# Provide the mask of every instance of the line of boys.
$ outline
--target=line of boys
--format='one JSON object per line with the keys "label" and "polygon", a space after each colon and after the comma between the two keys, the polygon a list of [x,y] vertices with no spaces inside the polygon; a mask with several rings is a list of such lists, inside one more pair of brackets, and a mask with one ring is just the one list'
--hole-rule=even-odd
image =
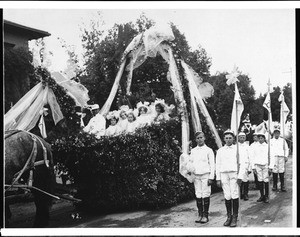
{"label": "line of boys", "polygon": [[284,183],[284,175],[286,159],[283,157],[288,157],[288,147],[285,141],[279,137],[280,133],[279,127],[274,129],[274,137],[271,141],[271,155],[270,166],[268,159],[268,146],[265,141],[266,138],[264,133],[253,134],[258,137],[258,141],[250,145],[245,143],[246,135],[242,132],[238,134],[239,150],[239,166],[237,163],[237,147],[234,143],[234,133],[230,130],[224,131],[224,137],[225,145],[218,150],[216,156],[216,161],[215,163],[213,150],[205,145],[205,134],[202,132],[196,132],[195,137],[197,146],[191,150],[190,158],[193,165],[195,178],[194,183],[196,200],[196,204],[198,209],[198,219],[194,222],[199,223],[206,223],[209,221],[208,216],[209,207],[210,203],[211,187],[216,172],[217,186],[222,187],[224,195],[227,214],[227,218],[223,226],[237,227],[239,204],[239,187],[241,196],[244,200],[248,200],[249,175],[252,171],[257,175],[261,197],[256,201],[269,203],[269,173],[273,172],[273,177],[274,181],[273,190],[277,190],[277,179],[274,179],[279,172],[281,185],[281,190],[285,192]]}

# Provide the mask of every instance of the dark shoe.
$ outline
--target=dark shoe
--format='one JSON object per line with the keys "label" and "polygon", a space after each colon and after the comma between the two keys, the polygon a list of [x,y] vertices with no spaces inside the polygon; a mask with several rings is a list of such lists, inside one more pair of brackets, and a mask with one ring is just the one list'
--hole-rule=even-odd
{"label": "dark shoe", "polygon": [[203,216],[199,214],[198,219],[194,222],[197,223],[201,223],[201,222],[203,218]]}
{"label": "dark shoe", "polygon": [[262,196],[256,201],[258,202],[262,202],[266,199],[264,198],[266,197]]}
{"label": "dark shoe", "polygon": [[267,195],[264,200],[264,203],[269,203],[269,197]]}
{"label": "dark shoe", "polygon": [[287,192],[288,191],[284,188],[286,187],[281,187],[281,191],[283,192]]}
{"label": "dark shoe", "polygon": [[244,201],[250,200],[249,199],[249,198],[247,194],[245,194],[244,197]]}
{"label": "dark shoe", "polygon": [[205,213],[200,222],[201,223],[207,223],[209,221],[207,213],[206,215]]}
{"label": "dark shoe", "polygon": [[236,227],[237,225],[237,220],[238,216],[237,215],[233,215],[232,217],[232,221],[231,222],[230,227]]}
{"label": "dark shoe", "polygon": [[272,191],[277,191],[277,186],[273,186]]}
{"label": "dark shoe", "polygon": [[196,198],[196,202],[198,210],[198,219],[194,222],[199,223],[200,223],[203,216],[203,207],[202,198]]}
{"label": "dark shoe", "polygon": [[224,224],[222,225],[226,226],[230,226],[230,225],[232,218],[232,202],[231,198],[230,200],[226,200],[225,198],[225,204],[227,212],[227,218]]}
{"label": "dark shoe", "polygon": [[222,225],[226,226],[230,226],[231,224],[232,218],[231,214],[230,216],[228,215],[227,214],[227,218],[224,224]]}
{"label": "dark shoe", "polygon": [[201,223],[207,223],[209,221],[208,217],[208,213],[210,202],[210,197],[207,197],[203,199],[204,207],[203,216],[200,222]]}

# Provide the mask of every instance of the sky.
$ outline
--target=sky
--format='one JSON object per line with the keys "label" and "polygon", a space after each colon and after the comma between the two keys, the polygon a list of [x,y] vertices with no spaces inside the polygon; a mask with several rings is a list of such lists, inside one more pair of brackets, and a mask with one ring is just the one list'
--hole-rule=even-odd
{"label": "sky", "polygon": [[194,51],[200,44],[205,50],[213,62],[209,72],[213,75],[219,72],[231,72],[235,64],[241,72],[248,75],[257,95],[267,92],[267,83],[270,78],[272,86],[281,87],[295,80],[295,12],[293,8],[235,9],[208,9],[195,9],[175,8],[146,9],[108,9],[96,8],[90,9],[48,8],[44,9],[30,8],[24,9],[20,8],[4,9],[4,19],[49,32],[51,36],[45,38],[47,49],[52,52],[50,70],[59,71],[65,69],[67,56],[57,37],[64,39],[67,45],[74,45],[76,53],[81,57],[83,53],[81,38],[81,28],[88,27],[91,20],[98,21],[99,17],[98,10],[104,22],[102,29],[109,29],[116,23],[124,23],[135,20],[143,13],[158,24],[173,22],[186,37],[189,44]]}

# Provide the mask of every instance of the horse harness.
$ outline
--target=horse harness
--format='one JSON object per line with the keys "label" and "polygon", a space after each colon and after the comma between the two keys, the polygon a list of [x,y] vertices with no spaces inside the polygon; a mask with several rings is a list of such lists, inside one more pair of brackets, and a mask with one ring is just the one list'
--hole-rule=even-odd
{"label": "horse harness", "polygon": [[[32,188],[33,180],[33,172],[36,166],[43,165],[45,164],[48,169],[49,167],[49,161],[47,158],[47,150],[46,148],[39,137],[34,134],[27,131],[21,130],[12,130],[14,131],[9,131],[10,133],[5,135],[5,139],[17,133],[22,131],[27,133],[28,134],[29,134],[33,141],[33,146],[30,154],[23,168],[13,176],[15,177],[11,185],[4,185],[9,187],[4,191],[6,191],[13,187],[14,186],[16,187],[20,185],[16,185],[16,184],[24,173],[24,172],[29,170],[30,171],[28,180],[28,184],[27,186],[28,188]],[[37,156],[37,142],[38,140],[41,145],[43,150],[43,157],[44,159],[40,161],[35,161]],[[52,157],[52,153],[50,151],[50,158]]]}

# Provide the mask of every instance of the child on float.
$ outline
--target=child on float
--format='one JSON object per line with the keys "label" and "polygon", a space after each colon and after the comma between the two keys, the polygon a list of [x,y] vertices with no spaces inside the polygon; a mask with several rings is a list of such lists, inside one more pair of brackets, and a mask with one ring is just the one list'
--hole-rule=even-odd
{"label": "child on float", "polygon": [[167,107],[164,101],[165,100],[161,100],[157,99],[154,104],[155,108],[155,114],[153,120],[153,121],[155,124],[159,124],[160,122],[164,122],[170,119],[167,113],[166,112],[166,107]]}
{"label": "child on float", "polygon": [[119,135],[121,130],[120,131],[120,127],[117,124],[119,118],[118,115],[118,111],[111,111],[111,113],[110,111],[106,117],[108,119],[110,123],[109,127],[105,130],[105,135],[108,136],[114,136]]}
{"label": "child on float", "polygon": [[146,126],[151,124],[151,117],[149,115],[149,102],[143,102],[145,103],[139,102],[137,105],[137,107],[139,114],[136,121],[137,122],[137,126],[140,127]]}
{"label": "child on float", "polygon": [[135,113],[132,109],[131,109],[127,111],[127,118],[128,122],[127,124],[126,133],[134,133],[137,127],[137,125]]}
{"label": "child on float", "polygon": [[121,133],[126,131],[127,129],[128,121],[127,117],[127,113],[125,113],[129,110],[129,106],[125,105],[124,105],[120,107],[119,118],[118,124],[117,125],[119,126],[120,130]]}

